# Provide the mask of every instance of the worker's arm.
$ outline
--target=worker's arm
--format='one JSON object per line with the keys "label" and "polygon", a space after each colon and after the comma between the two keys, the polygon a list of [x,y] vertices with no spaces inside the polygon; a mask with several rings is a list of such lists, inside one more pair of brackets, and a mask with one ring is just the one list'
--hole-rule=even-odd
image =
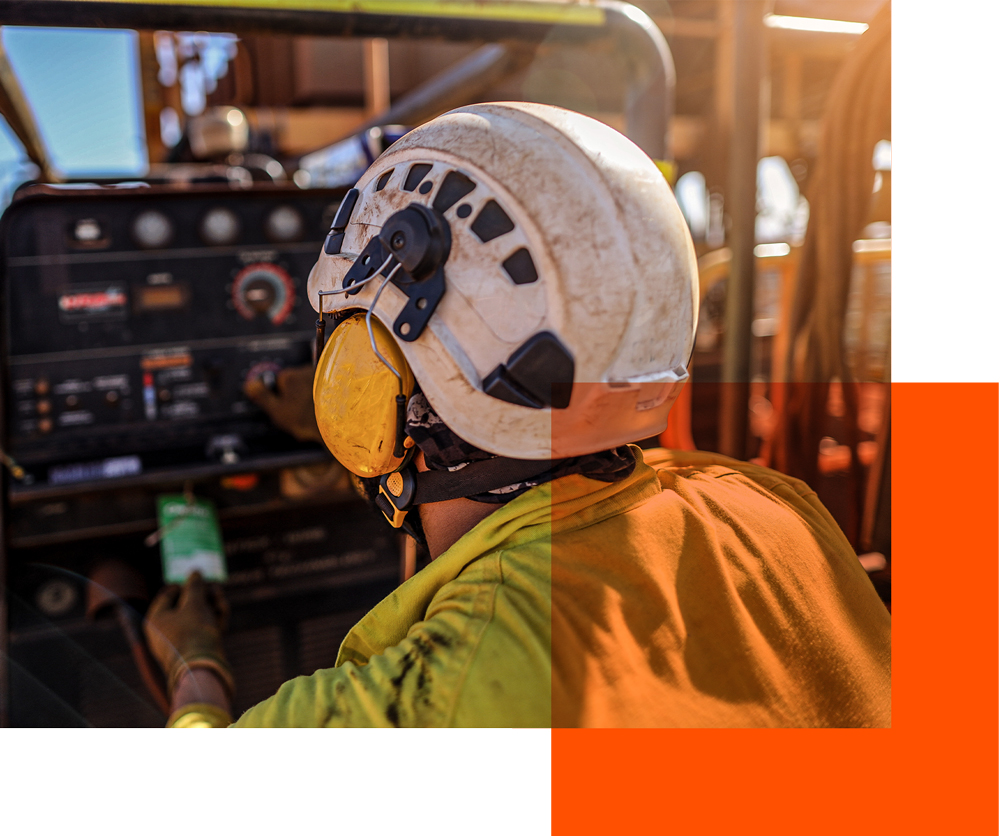
{"label": "worker's arm", "polygon": [[461,673],[475,644],[474,637],[462,635],[448,624],[425,622],[416,627],[399,644],[385,649],[362,664],[347,661],[334,668],[319,670],[310,676],[301,676],[284,683],[273,696],[250,709],[234,723],[234,727],[438,727],[450,725],[462,678]]}
{"label": "worker's arm", "polygon": [[183,674],[174,692],[171,703],[171,713],[167,726],[173,728],[203,728],[226,727],[232,723],[230,701],[223,683],[214,672],[203,669],[194,669]]}
{"label": "worker's arm", "polygon": [[147,615],[145,630],[150,650],[166,674],[171,703],[171,714],[168,727],[217,727],[230,725],[231,698],[234,684],[222,647],[222,634],[229,609],[218,585],[205,585],[199,573],[194,573],[182,587],[168,586],[154,600]]}
{"label": "worker's arm", "polygon": [[549,547],[547,540],[529,554],[526,547],[521,557],[534,569],[529,579],[521,561],[505,584],[501,553],[495,552],[471,561],[457,577],[443,584],[424,578],[430,602],[424,604],[419,590],[420,574],[410,581],[410,590],[387,597],[358,623],[342,644],[338,666],[285,682],[275,695],[247,711],[234,723],[234,727],[442,727],[461,726],[546,727],[551,725],[551,683]]}

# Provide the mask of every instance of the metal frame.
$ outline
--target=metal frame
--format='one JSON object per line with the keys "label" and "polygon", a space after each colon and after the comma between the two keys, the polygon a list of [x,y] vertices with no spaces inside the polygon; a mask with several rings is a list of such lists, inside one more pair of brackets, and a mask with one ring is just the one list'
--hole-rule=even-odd
{"label": "metal frame", "polygon": [[109,0],[0,0],[0,19],[6,25],[74,26],[96,28],[220,30],[244,33],[260,32],[370,38],[406,38],[466,41],[538,43],[584,43],[611,40],[619,53],[628,57],[632,72],[625,104],[626,134],[654,159],[667,159],[669,146],[669,123],[673,112],[675,72],[667,42],[651,18],[638,8],[616,0],[601,0],[583,5],[574,3],[497,0],[488,4],[464,0],[333,0],[180,0],[170,3],[147,0],[116,2]]}

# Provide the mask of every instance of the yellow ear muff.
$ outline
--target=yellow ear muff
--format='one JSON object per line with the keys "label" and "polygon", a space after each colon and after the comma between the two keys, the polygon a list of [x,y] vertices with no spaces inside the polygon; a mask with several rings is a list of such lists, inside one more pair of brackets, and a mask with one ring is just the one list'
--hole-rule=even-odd
{"label": "yellow ear muff", "polygon": [[399,380],[372,350],[364,313],[357,313],[338,324],[329,338],[317,365],[313,387],[314,406],[319,430],[328,450],[350,471],[360,477],[378,477],[396,470],[404,460],[393,455],[396,433],[396,396],[402,394],[409,400],[415,385],[412,373],[398,345],[384,325],[373,317],[371,323],[376,347],[402,376],[402,393]]}

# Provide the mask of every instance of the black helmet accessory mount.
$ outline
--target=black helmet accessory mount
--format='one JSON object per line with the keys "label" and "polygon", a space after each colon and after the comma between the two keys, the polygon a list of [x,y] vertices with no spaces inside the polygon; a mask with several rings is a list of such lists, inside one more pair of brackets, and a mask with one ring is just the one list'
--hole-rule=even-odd
{"label": "black helmet accessory mount", "polygon": [[371,278],[375,271],[372,265],[382,264],[389,258],[397,261],[400,269],[396,270],[391,282],[407,295],[408,301],[392,325],[393,333],[402,340],[412,342],[420,336],[445,292],[444,266],[451,249],[451,233],[448,223],[442,215],[432,208],[415,202],[388,218],[380,233],[371,239],[343,279],[343,288],[350,296],[358,291],[360,282]]}

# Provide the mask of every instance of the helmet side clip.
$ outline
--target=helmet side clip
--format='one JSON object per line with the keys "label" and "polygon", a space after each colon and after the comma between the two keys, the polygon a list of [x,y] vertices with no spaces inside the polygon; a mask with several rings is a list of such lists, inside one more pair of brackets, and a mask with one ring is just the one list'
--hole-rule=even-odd
{"label": "helmet side clip", "polygon": [[412,204],[388,217],[379,234],[370,240],[343,279],[343,289],[351,295],[350,288],[370,277],[376,271],[374,265],[383,264],[390,259],[399,263],[391,282],[406,294],[408,301],[393,324],[392,330],[401,340],[412,342],[420,336],[445,292],[444,267],[451,249],[451,235],[448,223],[440,213],[419,203]]}

